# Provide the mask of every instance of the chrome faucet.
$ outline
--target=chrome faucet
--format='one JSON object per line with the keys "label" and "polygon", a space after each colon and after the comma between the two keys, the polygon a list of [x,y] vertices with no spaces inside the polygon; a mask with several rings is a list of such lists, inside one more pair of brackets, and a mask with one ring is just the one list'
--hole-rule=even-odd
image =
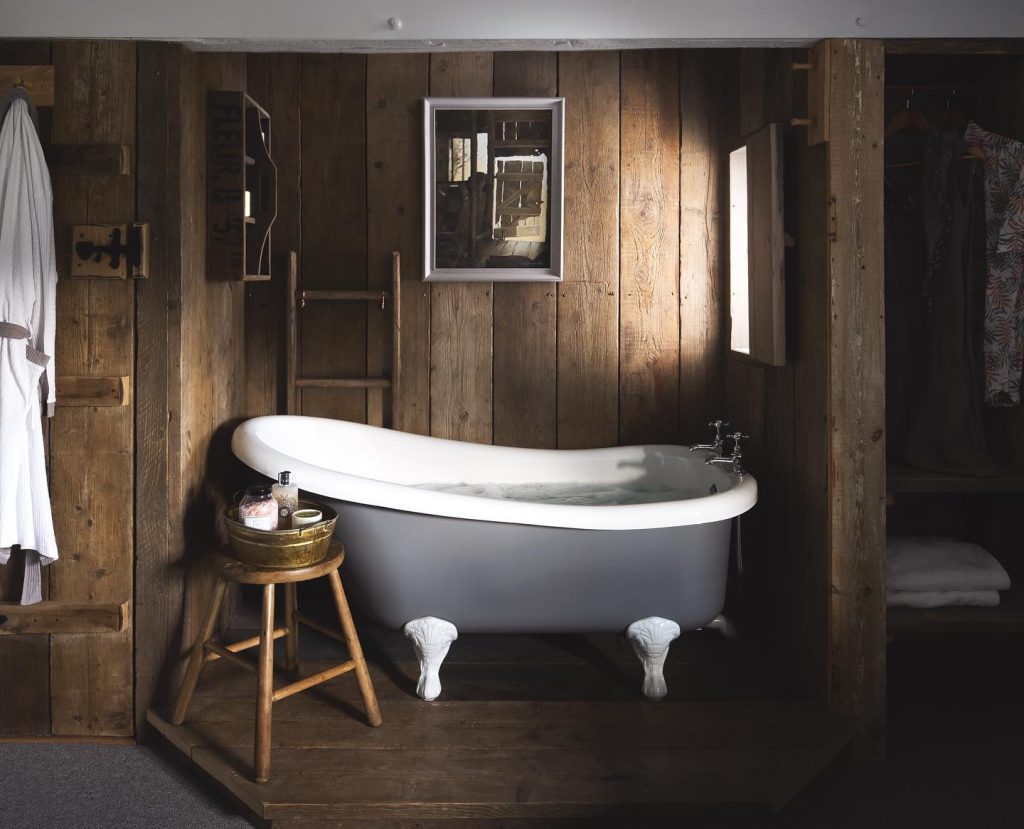
{"label": "chrome faucet", "polygon": [[721,433],[723,427],[728,427],[730,423],[720,420],[715,420],[708,423],[708,426],[715,430],[715,438],[712,444],[699,444],[690,446],[690,451],[695,451],[700,450],[711,451],[717,456],[722,454],[724,443],[724,439]]}
{"label": "chrome faucet", "polygon": [[735,476],[742,478],[743,474],[742,461],[742,452],[740,443],[741,439],[746,439],[750,436],[737,432],[726,436],[733,441],[733,449],[730,456],[724,456],[720,455],[709,458],[704,462],[708,465],[730,465],[729,473]]}

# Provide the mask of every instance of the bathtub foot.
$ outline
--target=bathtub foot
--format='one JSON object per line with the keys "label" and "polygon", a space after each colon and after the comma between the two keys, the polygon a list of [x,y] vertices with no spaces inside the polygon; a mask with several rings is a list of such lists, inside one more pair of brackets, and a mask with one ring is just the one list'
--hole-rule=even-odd
{"label": "bathtub foot", "polygon": [[676,622],[659,617],[653,616],[633,622],[627,629],[626,635],[643,664],[644,670],[643,692],[647,698],[653,701],[661,700],[667,693],[667,687],[663,673],[663,669],[671,642],[680,635],[680,627]]}
{"label": "bathtub foot", "polygon": [[456,627],[451,623],[436,617],[428,616],[409,621],[404,627],[404,635],[412,641],[420,666],[420,675],[417,686],[417,693],[420,698],[429,701],[436,699],[442,690],[438,671],[449,650],[450,645],[458,636]]}
{"label": "bathtub foot", "polygon": [[727,641],[735,641],[739,635],[738,630],[735,625],[723,615],[720,615],[703,627],[706,629],[718,630]]}

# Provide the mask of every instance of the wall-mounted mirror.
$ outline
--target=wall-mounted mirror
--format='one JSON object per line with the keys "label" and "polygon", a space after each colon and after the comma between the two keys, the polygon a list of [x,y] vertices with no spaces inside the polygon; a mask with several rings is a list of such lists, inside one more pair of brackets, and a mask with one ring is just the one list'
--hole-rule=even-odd
{"label": "wall-mounted mirror", "polygon": [[425,217],[424,278],[431,281],[556,281],[562,279],[562,223],[564,99],[537,98],[426,98],[424,112]]}
{"label": "wall-mounted mirror", "polygon": [[761,363],[778,366],[785,365],[785,238],[783,226],[782,158],[781,131],[778,124],[770,124],[750,136],[745,143],[729,155],[729,192],[730,204],[729,239],[730,349]]}

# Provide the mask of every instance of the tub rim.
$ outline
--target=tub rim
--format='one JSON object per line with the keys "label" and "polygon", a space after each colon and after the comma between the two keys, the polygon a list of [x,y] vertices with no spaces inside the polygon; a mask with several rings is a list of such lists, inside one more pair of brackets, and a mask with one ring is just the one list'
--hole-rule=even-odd
{"label": "tub rim", "polygon": [[402,511],[468,520],[592,530],[631,530],[694,525],[730,519],[748,511],[757,502],[757,481],[747,472],[740,482],[718,467],[711,471],[721,489],[717,493],[683,500],[638,504],[598,506],[549,504],[497,499],[439,491],[356,475],[301,460],[268,443],[259,430],[264,421],[286,418],[313,421],[358,440],[380,440],[383,435],[401,435],[404,443],[423,441],[457,444],[460,452],[478,449],[492,453],[571,452],[577,457],[610,458],[640,449],[679,454],[690,451],[684,446],[655,444],[576,450],[535,450],[451,441],[339,420],[291,415],[273,415],[249,419],[237,426],[232,437],[232,452],[251,468],[273,479],[280,470],[288,469],[302,490],[332,499]]}

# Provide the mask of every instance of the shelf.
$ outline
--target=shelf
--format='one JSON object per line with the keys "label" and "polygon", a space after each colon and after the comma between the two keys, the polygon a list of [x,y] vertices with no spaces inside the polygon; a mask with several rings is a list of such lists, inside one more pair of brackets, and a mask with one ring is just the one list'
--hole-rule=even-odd
{"label": "shelf", "polygon": [[300,388],[388,388],[392,385],[390,379],[385,377],[362,377],[358,378],[297,378],[294,384]]}
{"label": "shelf", "polygon": [[1000,604],[995,607],[953,607],[922,609],[901,607],[887,609],[887,633],[894,635],[1013,635],[1024,634],[1024,568],[1013,566],[1012,556],[1020,551],[1010,550],[1004,555],[1002,550],[996,550],[997,557],[1011,575],[1011,589],[1000,593]]}
{"label": "shelf", "polygon": [[990,477],[975,477],[917,469],[897,464],[890,463],[887,467],[887,493],[1024,493],[1024,470],[1002,470],[998,475]]}

